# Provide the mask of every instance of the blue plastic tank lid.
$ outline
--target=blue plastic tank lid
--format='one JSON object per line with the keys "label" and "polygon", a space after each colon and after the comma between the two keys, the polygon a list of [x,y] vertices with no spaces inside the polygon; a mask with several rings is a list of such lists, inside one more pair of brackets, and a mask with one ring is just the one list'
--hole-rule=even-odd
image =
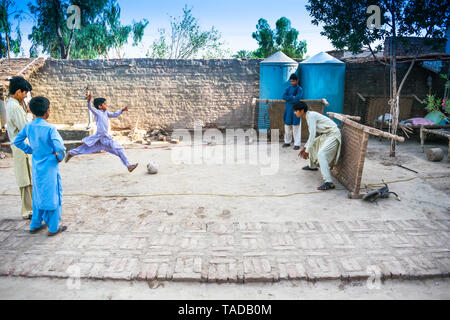
{"label": "blue plastic tank lid", "polygon": [[289,63],[294,64],[298,64],[297,62],[286,55],[281,51],[279,51],[267,58],[260,62],[263,63],[273,63],[277,64],[278,63],[282,64]]}
{"label": "blue plastic tank lid", "polygon": [[324,52],[321,52],[306,60],[301,62],[301,64],[321,64],[325,63],[336,64],[341,64],[345,63]]}

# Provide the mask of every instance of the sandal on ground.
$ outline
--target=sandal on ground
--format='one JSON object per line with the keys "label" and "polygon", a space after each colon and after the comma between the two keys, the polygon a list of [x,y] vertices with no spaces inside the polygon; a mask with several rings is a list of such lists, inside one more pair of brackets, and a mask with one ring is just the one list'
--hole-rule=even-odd
{"label": "sandal on ground", "polygon": [[46,226],[44,223],[41,227],[31,230],[29,230],[29,233],[34,234],[40,231],[46,227]]}
{"label": "sandal on ground", "polygon": [[73,156],[67,153],[67,155],[65,159],[65,163],[67,163]]}
{"label": "sandal on ground", "polygon": [[140,164],[137,163],[135,164],[134,164],[129,167],[128,166],[128,170],[131,174],[132,171],[136,169],[136,167]]}
{"label": "sandal on ground", "polygon": [[62,226],[54,233],[50,233],[49,231],[48,235],[49,237],[57,235],[59,233],[64,232],[67,228],[67,226]]}
{"label": "sandal on ground", "polygon": [[310,166],[306,166],[301,169],[303,170],[312,171],[316,171],[319,169],[317,168],[311,168]]}
{"label": "sandal on ground", "polygon": [[319,190],[324,190],[335,189],[335,188],[334,184],[327,182],[326,181],[323,185],[317,188]]}
{"label": "sandal on ground", "polygon": [[284,148],[290,147],[291,144],[284,143],[282,146]]}

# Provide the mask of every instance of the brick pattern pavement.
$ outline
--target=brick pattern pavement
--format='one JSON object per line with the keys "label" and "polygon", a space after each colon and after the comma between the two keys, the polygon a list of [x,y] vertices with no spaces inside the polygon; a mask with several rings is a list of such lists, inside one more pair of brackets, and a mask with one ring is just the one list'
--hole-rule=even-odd
{"label": "brick pattern pavement", "polygon": [[375,267],[382,278],[418,278],[450,275],[450,220],[337,221],[326,223],[315,221],[272,223],[227,223],[186,221],[178,223],[161,221],[155,222],[97,219],[95,224],[89,224],[79,220],[65,221],[69,228],[65,233],[52,238],[46,237],[46,230],[33,236],[27,232],[28,223],[22,220],[2,219],[0,223],[0,276],[47,277],[68,278],[75,269],[82,278],[104,279],[196,281],[207,282],[269,282],[290,279],[320,280],[339,279],[364,279],[370,277]]}

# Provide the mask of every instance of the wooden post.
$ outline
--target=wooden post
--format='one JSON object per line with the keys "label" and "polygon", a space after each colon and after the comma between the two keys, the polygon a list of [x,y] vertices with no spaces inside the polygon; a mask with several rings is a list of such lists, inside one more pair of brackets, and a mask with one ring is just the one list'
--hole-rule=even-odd
{"label": "wooden post", "polygon": [[424,141],[427,133],[432,134],[433,134],[445,137],[449,139],[448,161],[449,163],[450,161],[450,133],[447,133],[447,131],[445,131],[446,128],[450,128],[450,126],[438,126],[439,128],[444,130],[439,130],[436,129],[434,130],[430,128],[432,126],[428,126],[426,129],[424,126],[421,126],[420,132],[421,136],[421,149],[423,153],[424,151]]}
{"label": "wooden post", "polygon": [[420,132],[421,148],[421,152],[424,153],[424,142],[425,138],[424,136],[425,134],[423,130],[424,130],[424,128],[422,125],[420,128]]}
{"label": "wooden post", "polygon": [[349,118],[348,116],[336,113],[331,112],[327,112],[327,115],[332,118],[335,118],[339,120],[344,123],[347,123],[352,126],[356,128],[358,128],[370,134],[387,138],[395,140],[395,141],[404,142],[404,137],[402,137],[377,129],[357,123]]}

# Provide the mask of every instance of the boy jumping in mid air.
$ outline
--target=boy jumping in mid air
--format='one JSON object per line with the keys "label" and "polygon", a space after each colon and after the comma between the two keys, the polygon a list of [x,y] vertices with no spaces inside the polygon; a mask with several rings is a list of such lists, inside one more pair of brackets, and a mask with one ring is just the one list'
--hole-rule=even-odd
{"label": "boy jumping in mid air", "polygon": [[124,152],[124,148],[108,134],[109,122],[109,118],[114,118],[120,116],[123,111],[128,111],[127,107],[114,113],[107,111],[108,106],[107,106],[105,98],[98,98],[94,99],[94,107],[92,107],[91,102],[92,95],[88,92],[87,97],[87,102],[89,110],[93,113],[97,126],[97,130],[94,135],[83,139],[83,144],[77,148],[69,151],[65,161],[67,162],[74,156],[82,154],[88,154],[101,151],[103,150],[119,157],[124,165],[125,165],[130,173],[138,166],[138,163],[130,164]]}
{"label": "boy jumping in mid air", "polygon": [[[65,149],[63,140],[55,127],[47,122],[50,112],[50,103],[48,99],[44,97],[35,97],[30,102],[29,107],[32,113],[36,116],[35,120],[27,124],[17,135],[14,141],[14,145],[28,154],[32,154],[32,159],[33,213],[30,226],[30,233],[35,233],[44,228],[43,220],[48,227],[48,236],[53,236],[66,230],[67,226],[59,226],[62,212],[62,194],[61,177],[59,171],[59,164],[65,157]],[[29,144],[24,142],[28,138]]]}

